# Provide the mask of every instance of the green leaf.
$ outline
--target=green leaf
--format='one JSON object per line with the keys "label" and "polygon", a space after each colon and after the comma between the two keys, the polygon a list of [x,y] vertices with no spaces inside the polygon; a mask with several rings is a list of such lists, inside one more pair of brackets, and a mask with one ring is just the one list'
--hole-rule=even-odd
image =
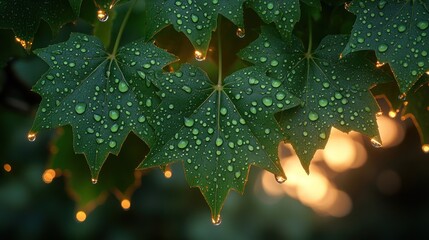
{"label": "green leaf", "polygon": [[211,39],[212,31],[216,30],[218,13],[222,15],[239,27],[243,27],[243,4],[244,0],[236,0],[232,1],[226,0],[208,0],[188,1],[166,0],[148,0],[146,3],[146,19],[145,24],[147,24],[147,38],[151,38],[160,30],[170,24],[178,31],[184,33],[191,42],[195,49],[201,53],[203,57],[206,56],[207,51]]}
{"label": "green leaf", "polygon": [[409,118],[413,121],[420,135],[422,146],[423,151],[429,152],[429,97],[428,99],[429,91],[429,84],[426,83],[420,87],[407,97],[404,106],[402,113],[402,120]]}
{"label": "green leaf", "polygon": [[154,73],[160,70],[174,59],[171,55],[156,47],[151,44],[140,41],[131,43],[119,49],[118,54],[114,55],[106,53],[100,40],[95,37],[74,33],[67,42],[54,45],[34,52],[50,66],[49,71],[43,75],[34,87],[35,91],[43,97],[31,132],[37,132],[43,129],[56,127],[69,124],[73,127],[74,135],[74,145],[76,153],[82,153],[86,156],[93,178],[97,179],[100,169],[109,153],[117,155],[123,142],[130,131],[134,132],[149,145],[153,142],[153,129],[145,120],[160,101],[155,92],[157,88],[150,83]]}
{"label": "green leaf", "polygon": [[295,25],[300,19],[300,7],[299,0],[273,0],[268,2],[265,0],[247,0],[246,3],[253,9],[254,9],[264,22],[269,23],[275,23],[276,27],[283,37],[287,38],[291,38],[292,31]]}
{"label": "green leaf", "polygon": [[299,104],[299,100],[294,97],[281,86],[281,82],[267,77],[263,71],[254,67],[241,70],[225,78],[221,86],[212,84],[205,73],[192,65],[184,65],[179,71],[165,75],[157,81],[156,85],[161,89],[162,101],[151,121],[159,138],[158,142],[152,147],[151,151],[140,167],[145,168],[164,165],[177,161],[183,161],[187,180],[192,187],[199,187],[211,210],[213,219],[217,221],[228,191],[233,189],[243,193],[250,165],[256,165],[284,178],[283,171],[279,163],[277,152],[278,143],[283,139],[273,114],[279,111],[291,108]]}
{"label": "green leaf", "polygon": [[0,28],[10,28],[14,30],[16,37],[23,41],[26,45],[22,44],[25,48],[30,49],[35,34],[38,28],[41,19],[48,23],[54,34],[58,32],[61,26],[66,23],[72,21],[77,18],[82,0],[46,0],[42,1],[24,0],[15,1],[9,0],[0,0]]}
{"label": "green leaf", "polygon": [[380,62],[388,63],[392,69],[401,91],[405,94],[413,85],[425,72],[429,70],[429,47],[428,43],[429,25],[429,9],[426,1],[393,1],[379,0],[375,1],[359,0],[355,0],[350,5],[348,9],[357,16],[352,32],[351,37],[343,52],[343,55],[362,50],[374,50]]}
{"label": "green leaf", "polygon": [[301,0],[301,2],[303,2],[309,6],[314,8],[321,9],[321,4],[319,0]]}
{"label": "green leaf", "polygon": [[[104,201],[109,193],[113,193],[119,200],[130,199],[133,192],[140,183],[141,179],[141,173],[135,171],[135,167],[144,155],[150,150],[146,147],[141,147],[141,142],[136,136],[131,134],[127,139],[125,146],[121,151],[118,157],[114,156],[109,157],[111,161],[108,161],[101,174],[101,180],[95,185],[88,181],[88,174],[84,156],[80,154],[75,154],[73,148],[73,134],[70,127],[66,127],[58,130],[55,138],[53,144],[55,150],[51,156],[50,163],[48,168],[54,170],[64,176],[66,180],[67,191],[77,203],[77,209],[81,210],[90,211],[99,204]],[[120,161],[120,159],[127,159],[127,161]]]}
{"label": "green leaf", "polygon": [[342,49],[347,41],[347,36],[341,35],[325,37],[315,51],[305,51],[301,41],[295,38],[291,48],[273,29],[263,28],[261,36],[247,48],[243,50],[240,54],[243,59],[268,69],[271,75],[284,81],[284,86],[303,101],[302,107],[278,113],[278,120],[290,139],[304,167],[307,171],[311,160],[316,150],[325,147],[332,126],[344,131],[356,130],[372,137],[378,136],[375,114],[380,110],[368,89],[375,83],[393,81],[386,74],[375,68],[374,64],[355,54],[341,60],[339,58]]}

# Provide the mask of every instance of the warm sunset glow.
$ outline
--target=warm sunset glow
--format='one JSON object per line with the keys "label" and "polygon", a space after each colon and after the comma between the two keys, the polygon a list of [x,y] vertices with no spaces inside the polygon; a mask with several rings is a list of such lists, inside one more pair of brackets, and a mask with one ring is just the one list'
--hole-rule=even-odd
{"label": "warm sunset glow", "polygon": [[385,65],[386,64],[378,61],[376,63],[376,67],[379,68]]}
{"label": "warm sunset glow", "polygon": [[330,137],[323,152],[324,158],[327,165],[333,170],[337,172],[342,172],[348,169],[352,166],[357,155],[355,144],[348,134],[342,132],[334,128],[332,128]]}
{"label": "warm sunset glow", "polygon": [[306,177],[301,178],[301,181],[298,186],[297,191],[297,195],[299,200],[305,204],[311,206],[317,203],[323,199],[327,193],[329,188],[329,182],[323,174],[313,171]]}
{"label": "warm sunset glow", "polygon": [[203,61],[205,60],[205,56],[203,56],[203,53],[197,50],[195,50],[194,55],[195,55],[195,59],[198,61]]}
{"label": "warm sunset glow", "polygon": [[6,163],[6,164],[3,165],[4,170],[7,172],[11,172],[12,170],[12,169],[11,165]]}
{"label": "warm sunset glow", "polygon": [[421,146],[423,147],[422,148],[423,152],[428,153],[429,153],[429,144],[425,144]]}
{"label": "warm sunset glow", "polygon": [[27,50],[31,49],[32,45],[32,41],[28,41],[21,39],[17,37],[15,37],[15,39],[23,48]]}
{"label": "warm sunset glow", "polygon": [[33,142],[35,141],[37,136],[36,133],[32,132],[29,132],[27,136],[28,141]]}
{"label": "warm sunset glow", "polygon": [[404,138],[405,134],[405,131],[398,121],[395,121],[394,119],[384,116],[380,116],[378,117],[377,118],[377,122],[380,134],[381,139],[383,144],[383,147],[392,147],[397,145],[401,143]]}

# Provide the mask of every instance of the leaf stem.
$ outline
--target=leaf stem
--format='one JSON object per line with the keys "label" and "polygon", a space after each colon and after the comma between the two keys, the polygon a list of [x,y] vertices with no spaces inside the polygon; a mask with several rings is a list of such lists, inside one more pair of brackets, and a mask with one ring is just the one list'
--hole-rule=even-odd
{"label": "leaf stem", "polygon": [[221,31],[221,18],[219,18],[217,33],[218,47],[218,80],[217,85],[218,89],[222,89],[222,77],[223,79],[222,72],[223,71],[222,64],[222,48]]}
{"label": "leaf stem", "polygon": [[132,10],[133,9],[135,4],[136,4],[137,0],[133,0],[133,1],[130,6],[123,20],[119,30],[111,56],[114,58],[115,57],[118,50],[121,38],[126,25],[129,18],[131,14]]}
{"label": "leaf stem", "polygon": [[313,38],[312,33],[312,21],[311,16],[308,16],[308,29],[309,33],[308,40],[308,47],[307,51],[306,56],[309,57],[311,56],[312,48],[312,42]]}

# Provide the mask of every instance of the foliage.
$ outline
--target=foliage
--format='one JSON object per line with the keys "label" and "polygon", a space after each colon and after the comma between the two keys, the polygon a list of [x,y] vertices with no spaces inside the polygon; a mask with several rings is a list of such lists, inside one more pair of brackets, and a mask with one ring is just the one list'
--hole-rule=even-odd
{"label": "foliage", "polygon": [[[364,133],[377,142],[378,133],[374,118],[379,109],[370,91],[377,97],[384,96],[391,101],[392,111],[400,112],[403,118],[412,118],[421,132],[423,151],[429,151],[427,79],[428,65],[428,2],[422,1],[355,0],[343,6],[335,1],[278,1],[248,0],[232,1],[220,0],[188,1],[177,0],[117,1],[94,1],[98,22],[94,24],[93,33],[72,33],[68,40],[34,49],[34,53],[50,66],[32,89],[43,97],[28,139],[33,141],[40,130],[68,125],[72,126],[74,151],[85,155],[90,169],[93,182],[97,182],[100,170],[109,155],[118,155],[128,135],[132,132],[150,147],[150,151],[137,168],[162,167],[165,171],[170,163],[182,161],[189,186],[199,188],[211,209],[213,223],[220,224],[220,213],[228,192],[232,189],[243,193],[250,166],[255,165],[273,173],[281,183],[285,178],[277,153],[277,145],[282,141],[291,142],[307,172],[315,150],[324,148],[329,136],[330,128],[334,126],[345,132],[353,130]],[[65,23],[82,19],[92,22],[82,6],[92,1],[45,1],[39,4],[28,1],[0,1],[0,27],[13,30],[17,41],[27,50],[31,49],[41,19],[48,23],[55,37]],[[347,10],[356,15],[356,21],[352,29],[328,22],[339,16],[351,16]],[[137,40],[132,38],[124,45],[120,39],[130,33],[126,27],[142,28]],[[58,154],[73,155],[61,140],[53,144],[62,146],[53,158],[53,162],[59,162]],[[188,38],[199,63],[189,60],[189,47],[181,46]],[[231,29],[236,29],[237,39],[242,39],[237,49],[229,34]],[[72,164],[68,162],[54,165],[75,172]],[[138,15],[139,24],[132,25],[133,15]],[[108,184],[101,192],[112,189]],[[161,47],[167,44],[169,52]],[[241,60],[233,54],[239,52]],[[94,198],[100,195],[97,189]],[[129,160],[121,158],[121,163]]]}

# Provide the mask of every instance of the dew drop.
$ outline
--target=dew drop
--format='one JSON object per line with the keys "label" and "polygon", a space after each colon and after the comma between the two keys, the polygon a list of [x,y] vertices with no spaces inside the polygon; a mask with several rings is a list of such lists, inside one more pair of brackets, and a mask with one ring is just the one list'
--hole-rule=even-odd
{"label": "dew drop", "polygon": [[216,142],[216,146],[219,147],[223,144],[223,142],[222,138],[217,138],[215,144]]}
{"label": "dew drop", "polygon": [[241,174],[240,170],[239,172],[238,170],[237,172],[235,172],[234,176],[236,177],[234,178],[238,178],[236,179],[240,178]]}
{"label": "dew drop", "polygon": [[372,146],[376,148],[381,148],[382,146],[382,145],[379,141],[374,138],[372,138],[371,141]]}
{"label": "dew drop", "polygon": [[243,28],[237,28],[236,33],[237,37],[242,38],[246,37],[245,36],[245,29]]}
{"label": "dew drop", "polygon": [[78,103],[77,105],[76,103],[75,110],[78,115],[79,114],[83,114],[86,110],[86,103]]}
{"label": "dew drop", "polygon": [[186,127],[192,127],[194,124],[194,120],[190,118],[186,118],[185,116],[184,121],[184,123]]}
{"label": "dew drop", "polygon": [[195,59],[198,61],[203,61],[207,58],[203,55],[203,53],[197,50],[195,50],[194,55],[195,55]]}
{"label": "dew drop", "polygon": [[119,117],[119,112],[116,110],[110,110],[109,113],[109,117],[113,120],[117,120]]}
{"label": "dew drop", "polygon": [[381,53],[386,52],[388,48],[389,47],[385,44],[380,44],[378,47],[378,51]]}
{"label": "dew drop", "polygon": [[314,121],[318,120],[319,117],[317,113],[312,111],[310,112],[309,112],[308,116],[309,120]]}
{"label": "dew drop", "polygon": [[28,141],[33,142],[35,141],[37,137],[37,133],[33,132],[30,131],[27,135],[27,137]]}
{"label": "dew drop", "polygon": [[188,85],[187,87],[186,85],[182,87],[182,90],[188,93],[191,93],[192,91],[192,90]]}
{"label": "dew drop", "polygon": [[272,106],[273,102],[273,101],[272,99],[268,97],[264,97],[262,100],[263,104],[268,107]]}
{"label": "dew drop", "polygon": [[111,148],[115,148],[117,144],[115,141],[110,141],[109,144],[110,149]]}
{"label": "dew drop", "polygon": [[287,179],[279,175],[275,175],[275,180],[280,184],[284,183],[286,180]]}
{"label": "dew drop", "polygon": [[429,24],[427,21],[422,21],[418,23],[417,22],[417,26],[420,30],[424,30],[428,28]]}
{"label": "dew drop", "polygon": [[320,99],[319,102],[318,100],[319,106],[324,107],[326,107],[328,104],[328,100],[326,99],[322,99],[324,98]]}
{"label": "dew drop", "polygon": [[97,11],[97,19],[101,22],[106,22],[108,20],[109,16],[106,11],[105,11],[101,9]]}
{"label": "dew drop", "polygon": [[146,80],[146,76],[145,73],[141,71],[137,71],[138,76],[144,80],[145,78]]}
{"label": "dew drop", "polygon": [[121,93],[123,93],[127,92],[129,88],[127,83],[124,81],[120,81],[119,84],[118,88]]}
{"label": "dew drop", "polygon": [[212,217],[212,220],[211,218],[213,225],[218,226],[221,224],[222,220],[221,221],[221,216],[219,215],[215,216],[217,217]]}
{"label": "dew drop", "polygon": [[177,146],[179,147],[177,148],[183,149],[187,147],[188,143],[188,141],[186,140],[180,140]]}
{"label": "dew drop", "polygon": [[98,180],[99,179],[93,178],[91,180],[92,184],[97,184]]}

